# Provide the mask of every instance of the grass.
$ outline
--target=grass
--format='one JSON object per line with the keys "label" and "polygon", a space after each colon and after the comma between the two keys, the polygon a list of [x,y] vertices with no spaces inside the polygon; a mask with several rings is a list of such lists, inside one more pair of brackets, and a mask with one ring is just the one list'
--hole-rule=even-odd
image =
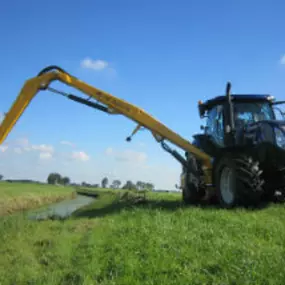
{"label": "grass", "polygon": [[59,201],[65,199],[73,197],[75,192],[73,188],[68,187],[48,185],[19,183],[0,182],[0,216],[10,214],[16,212],[39,207],[43,205]]}
{"label": "grass", "polygon": [[214,284],[240,285],[252,284],[273,285],[285,284],[285,216],[284,205],[271,205],[266,208],[255,210],[238,209],[230,211],[211,207],[186,207],[182,205],[180,195],[151,193],[147,197],[147,201],[135,198],[133,193],[98,190],[99,198],[94,203],[79,210],[66,220],[50,220],[38,222],[30,221],[22,214],[2,217],[0,227],[0,285],[23,284],[103,284],[131,284]]}

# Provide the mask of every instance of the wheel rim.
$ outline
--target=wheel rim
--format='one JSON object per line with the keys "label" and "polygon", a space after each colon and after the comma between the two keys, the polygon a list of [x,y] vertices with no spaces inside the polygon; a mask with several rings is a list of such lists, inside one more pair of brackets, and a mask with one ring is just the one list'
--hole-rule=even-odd
{"label": "wheel rim", "polygon": [[223,201],[227,204],[229,204],[233,203],[234,199],[233,184],[232,182],[233,172],[229,167],[224,167],[221,174],[220,185],[220,190]]}

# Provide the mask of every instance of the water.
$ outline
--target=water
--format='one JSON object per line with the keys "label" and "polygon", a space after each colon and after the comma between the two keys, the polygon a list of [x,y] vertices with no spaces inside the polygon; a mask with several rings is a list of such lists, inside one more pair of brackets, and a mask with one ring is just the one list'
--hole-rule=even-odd
{"label": "water", "polygon": [[54,216],[58,218],[66,218],[72,214],[72,213],[78,209],[91,203],[94,202],[95,198],[81,195],[76,195],[78,196],[74,199],[70,200],[66,200],[53,204],[32,211],[28,214],[28,218],[34,220],[38,220],[47,219],[51,217],[52,216]]}

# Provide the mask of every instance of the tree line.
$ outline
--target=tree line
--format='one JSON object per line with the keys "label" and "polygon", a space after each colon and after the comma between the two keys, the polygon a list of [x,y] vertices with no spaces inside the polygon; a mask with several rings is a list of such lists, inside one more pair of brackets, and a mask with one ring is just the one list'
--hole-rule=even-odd
{"label": "tree line", "polygon": [[49,174],[47,178],[47,182],[48,184],[61,185],[69,185],[78,186],[89,187],[100,188],[98,187],[105,188],[119,189],[134,190],[146,190],[153,191],[155,187],[153,183],[141,181],[134,182],[130,180],[127,181],[123,184],[121,180],[117,179],[113,180],[110,184],[107,176],[102,179],[100,184],[91,184],[84,181],[79,184],[77,183],[72,183],[70,178],[69,177],[60,175],[59,173],[54,172]]}

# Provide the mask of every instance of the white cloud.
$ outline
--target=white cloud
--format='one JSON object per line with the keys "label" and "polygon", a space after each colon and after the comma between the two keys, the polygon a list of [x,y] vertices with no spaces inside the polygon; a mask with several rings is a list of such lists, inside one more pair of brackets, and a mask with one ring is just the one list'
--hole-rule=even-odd
{"label": "white cloud", "polygon": [[285,65],[285,54],[281,57],[280,62],[280,64]]}
{"label": "white cloud", "polygon": [[74,160],[85,161],[91,160],[90,159],[90,157],[83,151],[79,151],[77,152],[76,151],[72,152],[72,155],[71,155]]}
{"label": "white cloud", "polygon": [[[70,159],[76,160],[79,161],[88,161],[90,158],[88,154],[86,152],[82,151],[76,151],[64,153],[65,152],[56,151],[52,145],[46,144],[31,144],[27,138],[20,138],[16,140],[11,142],[6,145],[2,146],[0,146],[0,152],[5,153],[7,150],[10,145],[14,151],[14,153],[18,154],[27,153],[34,153],[40,160],[44,160],[51,159],[52,157],[60,159],[65,162],[70,161]],[[70,145],[74,146],[75,145],[70,142],[66,141],[61,141],[61,144]]]}
{"label": "white cloud", "polygon": [[35,150],[43,152],[50,153],[54,152],[54,150],[53,146],[44,144],[40,144],[42,145],[33,145],[30,147],[34,150]]}
{"label": "white cloud", "polygon": [[65,140],[61,141],[60,140],[60,144],[69,146],[74,147],[75,147],[75,144],[69,141],[63,141]]}
{"label": "white cloud", "polygon": [[52,154],[48,152],[41,152],[39,156],[40,159],[43,160],[47,160],[52,158]]}
{"label": "white cloud", "polygon": [[46,144],[38,144],[40,145],[35,144],[31,144],[27,138],[18,138],[17,140],[11,141],[5,145],[1,146],[0,147],[0,151],[4,152],[8,150],[10,146],[11,148],[15,154],[22,154],[26,152],[30,152],[39,153],[39,158],[42,159],[46,159],[49,157],[51,157],[54,152],[54,150],[53,146]]}
{"label": "white cloud", "polygon": [[33,179],[40,181],[45,181],[49,173],[55,171],[71,178],[73,182],[80,182],[85,181],[91,183],[100,183],[104,175],[109,178],[110,183],[115,179],[120,179],[123,184],[128,180],[135,182],[139,180],[154,183],[157,189],[174,189],[174,185],[179,183],[179,177],[181,170],[181,165],[174,160],[162,151],[162,160],[148,155],[148,153],[143,151],[139,151],[139,147],[136,149],[119,149],[110,146],[101,153],[95,153],[97,159],[91,159],[91,155],[87,152],[82,150],[70,149],[62,150],[46,143],[38,144],[32,143],[26,138],[13,141],[0,146],[0,173],[4,175],[7,179],[22,179],[26,178]]}
{"label": "white cloud", "polygon": [[98,71],[106,69],[109,65],[108,62],[100,59],[94,60],[88,57],[81,61],[81,67],[83,68],[90,69]]}

